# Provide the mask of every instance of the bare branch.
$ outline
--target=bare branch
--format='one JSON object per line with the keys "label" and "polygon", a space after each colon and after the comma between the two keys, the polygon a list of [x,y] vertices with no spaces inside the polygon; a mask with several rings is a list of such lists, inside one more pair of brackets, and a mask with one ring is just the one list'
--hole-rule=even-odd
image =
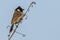
{"label": "bare branch", "polygon": [[30,7],[34,4],[36,4],[36,2],[32,2],[32,4],[31,2],[28,8],[25,13],[25,16],[26,14],[29,10]]}
{"label": "bare branch", "polygon": [[16,33],[17,33],[23,36],[24,37],[27,35],[20,33],[16,31]]}
{"label": "bare branch", "polygon": [[18,27],[17,25],[16,27],[11,35],[8,39],[9,40],[10,40],[16,31]]}

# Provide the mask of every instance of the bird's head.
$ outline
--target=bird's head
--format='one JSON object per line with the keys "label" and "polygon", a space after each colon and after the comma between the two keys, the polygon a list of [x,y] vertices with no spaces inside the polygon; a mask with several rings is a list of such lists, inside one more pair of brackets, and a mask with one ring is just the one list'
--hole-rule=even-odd
{"label": "bird's head", "polygon": [[15,10],[15,11],[19,11],[23,12],[24,8],[23,10],[19,5]]}

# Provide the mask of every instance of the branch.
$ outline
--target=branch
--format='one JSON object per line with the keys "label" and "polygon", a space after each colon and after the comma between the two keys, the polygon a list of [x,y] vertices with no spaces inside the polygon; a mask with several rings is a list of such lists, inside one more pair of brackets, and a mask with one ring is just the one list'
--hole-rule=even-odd
{"label": "branch", "polygon": [[18,25],[17,25],[10,37],[7,39],[10,40],[16,31],[18,27]]}
{"label": "branch", "polygon": [[16,33],[17,33],[23,36],[24,37],[27,35],[20,33],[16,31]]}
{"label": "branch", "polygon": [[33,1],[31,4],[30,2],[30,4],[27,10],[26,9],[25,16],[26,14],[29,10],[30,7],[34,5],[32,4],[36,4],[37,3]]}

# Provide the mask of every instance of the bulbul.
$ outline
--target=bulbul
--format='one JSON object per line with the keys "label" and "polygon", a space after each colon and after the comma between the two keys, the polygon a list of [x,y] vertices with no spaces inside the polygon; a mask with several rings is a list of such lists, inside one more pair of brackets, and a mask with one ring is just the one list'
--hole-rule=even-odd
{"label": "bulbul", "polygon": [[24,15],[23,10],[25,9],[22,9],[19,5],[15,10],[13,16],[13,17],[11,21],[11,27],[9,33],[11,33],[15,24],[17,24],[23,20]]}

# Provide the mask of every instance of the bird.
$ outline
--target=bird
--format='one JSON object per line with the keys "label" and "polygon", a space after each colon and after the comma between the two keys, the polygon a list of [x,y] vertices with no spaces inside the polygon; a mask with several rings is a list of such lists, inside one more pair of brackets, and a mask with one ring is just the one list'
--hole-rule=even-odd
{"label": "bird", "polygon": [[19,6],[14,10],[14,12],[11,22],[11,26],[9,32],[10,33],[11,33],[15,24],[18,24],[22,21],[25,14],[23,12],[24,9]]}

